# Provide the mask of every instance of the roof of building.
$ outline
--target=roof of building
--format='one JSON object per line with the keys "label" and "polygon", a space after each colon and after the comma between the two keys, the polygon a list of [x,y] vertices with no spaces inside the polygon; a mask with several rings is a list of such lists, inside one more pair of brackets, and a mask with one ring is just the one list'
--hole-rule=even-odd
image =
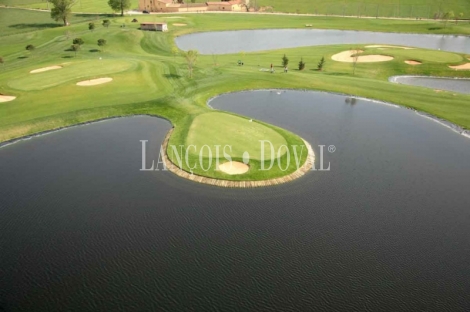
{"label": "roof of building", "polygon": [[145,22],[141,23],[141,25],[164,25],[168,23],[165,22]]}
{"label": "roof of building", "polygon": [[219,1],[221,2],[206,2],[207,5],[234,5],[239,4],[239,1],[223,1],[225,2]]}

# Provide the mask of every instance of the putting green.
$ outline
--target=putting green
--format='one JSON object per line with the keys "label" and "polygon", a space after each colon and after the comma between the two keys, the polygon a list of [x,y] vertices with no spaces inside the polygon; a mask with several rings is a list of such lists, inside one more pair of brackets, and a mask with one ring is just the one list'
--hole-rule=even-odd
{"label": "putting green", "polygon": [[[211,148],[213,158],[216,154],[216,145],[221,145],[219,155],[223,158],[223,148],[226,144],[232,147],[231,153],[227,150],[231,157],[237,157],[242,158],[245,151],[249,152],[250,159],[260,160],[262,151],[260,140],[268,140],[274,146],[274,158],[277,158],[277,153],[281,145],[287,145],[285,138],[280,134],[274,130],[260,123],[225,113],[217,112],[211,112],[202,114],[196,117],[190,127],[188,135],[186,139],[186,146],[191,144],[196,146],[196,150],[191,147],[190,152],[197,155],[201,152],[204,157],[209,157],[209,151],[208,147],[202,148],[202,146],[207,145]],[[264,146],[264,156],[266,160],[270,159],[271,153],[269,143]],[[279,156],[285,155],[286,148],[283,148]]]}
{"label": "putting green", "polygon": [[423,62],[449,63],[457,63],[463,60],[462,56],[454,53],[448,52],[428,50],[418,49],[399,49],[392,48],[388,49],[373,50],[367,49],[363,54],[363,55],[380,53],[388,55],[395,57],[402,57],[408,59],[417,60]]}
{"label": "putting green", "polygon": [[91,60],[59,64],[64,67],[60,70],[55,70],[32,74],[27,71],[21,76],[12,79],[8,82],[8,86],[14,89],[25,91],[35,91],[50,88],[65,83],[76,80],[80,81],[86,78],[91,78],[95,76],[102,76],[125,71],[133,67],[134,63],[124,60],[117,60],[113,59],[107,60],[97,60]]}

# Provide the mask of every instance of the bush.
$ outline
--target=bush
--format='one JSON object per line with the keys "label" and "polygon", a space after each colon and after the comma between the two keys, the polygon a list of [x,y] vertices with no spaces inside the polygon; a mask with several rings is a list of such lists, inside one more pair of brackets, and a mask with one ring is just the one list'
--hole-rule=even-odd
{"label": "bush", "polygon": [[95,24],[92,22],[91,21],[88,25],[89,30],[92,31],[95,29]]}
{"label": "bush", "polygon": [[26,46],[26,50],[31,51],[35,49],[35,46],[31,44],[30,44]]}
{"label": "bush", "polygon": [[107,28],[108,28],[110,24],[110,20],[105,19],[104,21],[103,19],[102,25]]}
{"label": "bush", "polygon": [[289,61],[290,60],[286,57],[285,53],[282,59],[282,66],[285,67],[288,65]]}
{"label": "bush", "polygon": [[299,70],[303,70],[304,69],[306,64],[305,63],[304,61],[303,63],[303,59],[302,57],[299,63]]}
{"label": "bush", "polygon": [[319,71],[322,71],[323,67],[324,67],[325,61],[324,57],[322,57],[322,58],[318,64],[317,67]]}
{"label": "bush", "polygon": [[74,39],[73,40],[73,44],[76,45],[74,44],[79,45],[83,45],[84,43],[84,41],[80,38],[76,38]]}

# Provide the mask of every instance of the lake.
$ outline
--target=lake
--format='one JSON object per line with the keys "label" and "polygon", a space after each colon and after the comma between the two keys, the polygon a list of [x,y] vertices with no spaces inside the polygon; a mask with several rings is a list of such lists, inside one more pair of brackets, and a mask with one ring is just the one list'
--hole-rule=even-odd
{"label": "lake", "polygon": [[450,35],[410,34],[396,33],[388,33],[360,31],[306,29],[267,29],[261,30],[217,31],[196,33],[180,36],[175,39],[176,43],[180,49],[185,50],[195,49],[204,54],[222,54],[237,53],[242,51],[249,52],[307,46],[342,44],[386,44],[415,47],[463,53],[470,53],[470,37]]}
{"label": "lake", "polygon": [[470,79],[443,78],[436,77],[414,76],[394,76],[389,79],[392,82],[409,85],[418,86],[435,89],[436,90],[443,90],[470,94]]}
{"label": "lake", "polygon": [[[157,159],[158,148],[171,125],[165,120],[149,117],[122,118],[75,127],[23,141],[0,148],[0,251],[0,310],[11,311],[157,311],[310,311],[314,310],[371,311],[387,310],[468,311],[470,282],[470,225],[470,141],[463,136],[410,110],[359,99],[353,104],[345,96],[314,92],[266,90],[222,95],[209,103],[214,108],[231,111],[274,124],[299,134],[314,147],[319,165],[320,145],[325,145],[324,160],[330,171],[313,171],[293,182],[268,188],[246,189],[226,189],[190,182],[165,171],[141,172],[141,140],[148,140],[147,160]],[[332,145],[336,148],[331,154],[327,147]]]}

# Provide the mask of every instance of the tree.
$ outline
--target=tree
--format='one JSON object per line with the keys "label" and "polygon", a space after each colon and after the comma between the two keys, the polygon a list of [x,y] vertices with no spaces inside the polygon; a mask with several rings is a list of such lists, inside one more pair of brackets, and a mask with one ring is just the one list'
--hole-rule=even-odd
{"label": "tree", "polygon": [[183,54],[188,65],[189,77],[190,78],[192,78],[192,74],[193,68],[197,60],[198,52],[197,50],[189,50]]}
{"label": "tree", "polygon": [[110,24],[110,20],[106,19],[104,20],[103,20],[102,24],[104,27],[108,28]]}
{"label": "tree", "polygon": [[353,60],[353,75],[355,75],[356,66],[359,59],[359,55],[361,52],[362,51],[358,48],[356,48],[350,52],[354,53],[353,54],[352,56]]}
{"label": "tree", "polygon": [[173,46],[171,50],[171,54],[172,53],[174,57],[179,53],[179,49],[175,46]]}
{"label": "tree", "polygon": [[454,12],[452,11],[448,11],[450,12],[446,12],[444,15],[445,23],[445,27],[447,27],[447,24],[450,18],[451,20],[454,16]]}
{"label": "tree", "polygon": [[3,57],[0,56],[0,64],[4,65],[4,61]]}
{"label": "tree", "polygon": [[26,46],[26,50],[31,51],[35,50],[35,46],[31,44],[30,44]]}
{"label": "tree", "polygon": [[289,61],[290,60],[286,57],[285,53],[284,56],[282,58],[282,66],[285,67],[288,65]]}
{"label": "tree", "polygon": [[77,54],[77,53],[80,49],[81,48],[79,44],[74,44],[71,46],[71,50],[75,52],[75,57]]}
{"label": "tree", "polygon": [[105,39],[98,39],[97,43],[99,47],[103,48],[101,49],[104,50],[104,47],[107,43]]}
{"label": "tree", "polygon": [[74,39],[73,40],[73,44],[75,44],[80,45],[80,46],[84,44],[84,41],[80,38],[76,38]]}
{"label": "tree", "polygon": [[322,71],[323,68],[325,63],[325,59],[323,56],[317,66],[318,70],[321,71]]}
{"label": "tree", "polygon": [[109,0],[108,3],[108,4],[115,12],[119,11],[121,12],[121,16],[124,16],[124,10],[128,10],[131,6],[131,1],[129,0]]}
{"label": "tree", "polygon": [[[458,14],[459,19],[463,19],[464,14],[462,12]],[[457,16],[456,19],[456,25],[458,21],[458,20]]]}
{"label": "tree", "polygon": [[88,26],[88,28],[91,32],[92,31],[95,29],[95,24],[92,22],[90,22]]}
{"label": "tree", "polygon": [[69,25],[68,20],[71,13],[71,7],[75,4],[75,0],[50,0],[48,1],[52,3],[53,7],[51,10],[51,18],[55,20],[56,21],[62,20],[65,26]]}
{"label": "tree", "polygon": [[300,71],[304,69],[306,64],[305,63],[304,61],[303,63],[303,59],[302,57],[299,63],[298,67]]}

